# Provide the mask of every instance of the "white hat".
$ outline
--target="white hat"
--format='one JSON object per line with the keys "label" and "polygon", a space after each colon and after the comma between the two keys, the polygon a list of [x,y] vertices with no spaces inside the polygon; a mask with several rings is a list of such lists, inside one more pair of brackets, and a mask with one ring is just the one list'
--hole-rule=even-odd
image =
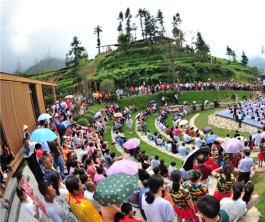
{"label": "white hat", "polygon": [[29,127],[27,125],[23,125],[23,131]]}

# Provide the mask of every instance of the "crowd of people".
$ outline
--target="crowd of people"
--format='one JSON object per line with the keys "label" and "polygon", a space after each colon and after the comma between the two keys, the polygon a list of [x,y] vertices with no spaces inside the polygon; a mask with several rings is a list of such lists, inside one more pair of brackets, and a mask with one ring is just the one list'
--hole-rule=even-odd
{"label": "crowd of people", "polygon": [[[139,147],[129,150],[123,146],[127,139],[123,132],[123,127],[128,127],[130,133],[134,132],[132,115],[136,110],[133,104],[122,109],[115,103],[106,106],[95,119],[95,123],[83,128],[73,123],[65,128],[61,122],[71,119],[74,111],[74,99],[64,99],[59,102],[55,102],[49,111],[52,118],[45,120],[39,121],[39,128],[49,128],[57,134],[58,138],[53,141],[38,143],[31,141],[27,125],[23,125],[23,155],[38,184],[38,188],[43,198],[38,198],[35,194],[34,188],[26,181],[21,172],[16,173],[18,187],[16,191],[24,209],[33,217],[41,221],[94,221],[117,222],[134,221],[139,222],[144,220],[135,217],[133,207],[139,206],[142,218],[148,221],[201,221],[236,221],[250,209],[254,206],[258,199],[254,186],[250,179],[250,174],[254,165],[254,160],[249,156],[256,142],[251,143],[251,138],[245,142],[243,151],[236,154],[226,153],[218,139],[208,142],[207,137],[213,136],[213,132],[201,135],[198,130],[188,126],[176,124],[175,128],[171,128],[165,123],[171,110],[166,101],[160,110],[154,102],[141,110],[135,120],[136,130],[146,135],[149,141],[153,141],[157,147],[164,147],[167,151],[177,154],[183,160],[197,148],[209,147],[209,154],[199,154],[195,157],[193,168],[188,170],[183,168],[177,169],[175,160],[171,162],[170,166],[166,166],[164,160],[157,155],[149,157],[144,150]],[[94,193],[99,183],[107,177],[106,171],[115,162],[125,158],[121,156],[117,157],[115,152],[110,152],[108,145],[109,141],[105,141],[104,137],[109,119],[113,119],[113,144],[117,143],[119,147],[130,153],[141,166],[138,170],[139,190],[131,195],[138,197],[133,201],[129,200],[115,205],[103,206],[94,198]],[[156,125],[160,128],[158,132],[151,133],[145,122],[153,113],[157,113]],[[262,160],[259,164],[260,168],[265,158],[265,128],[263,136],[260,132],[262,138],[257,145],[261,150],[258,158]],[[209,195],[209,176],[217,178],[217,185],[213,195]],[[184,109],[180,108],[178,111],[183,121],[185,114]],[[2,153],[9,156],[7,160],[12,161],[12,151]],[[240,172],[237,178],[233,175],[236,166]],[[2,206],[8,206],[8,200],[2,200]],[[163,134],[170,136],[170,140],[165,140]],[[238,131],[236,137],[240,137]],[[3,150],[7,148],[0,146]]]}

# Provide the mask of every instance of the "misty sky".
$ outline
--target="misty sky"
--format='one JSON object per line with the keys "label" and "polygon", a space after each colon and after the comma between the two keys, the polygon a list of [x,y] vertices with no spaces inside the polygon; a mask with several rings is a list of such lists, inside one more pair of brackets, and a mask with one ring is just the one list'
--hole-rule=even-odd
{"label": "misty sky", "polygon": [[[117,18],[120,11],[125,12],[126,8],[129,7],[133,16],[131,24],[135,22],[140,31],[139,18],[135,18],[139,8],[145,8],[150,11],[152,15],[156,15],[158,10],[161,9],[164,15],[165,25],[168,36],[172,36],[171,32],[172,28],[172,17],[178,12],[182,20],[181,28],[186,34],[186,44],[190,44],[191,40],[191,34],[200,31],[206,43],[210,46],[211,54],[218,57],[225,57],[227,44],[240,57],[244,50],[248,57],[261,55],[261,48],[265,41],[265,0],[259,0],[145,0],[99,0],[95,1],[89,0],[1,0],[1,58],[0,71],[14,73],[18,60],[22,70],[26,70],[30,66],[34,64],[35,60],[40,60],[44,58],[49,48],[50,56],[65,59],[65,55],[70,49],[70,44],[74,36],[77,36],[87,50],[90,60],[97,54],[96,43],[97,45],[96,35],[94,35],[94,28],[98,25],[102,26],[101,41],[101,45],[116,43],[118,34],[117,30],[118,22]],[[136,36],[140,39],[140,33]]]}

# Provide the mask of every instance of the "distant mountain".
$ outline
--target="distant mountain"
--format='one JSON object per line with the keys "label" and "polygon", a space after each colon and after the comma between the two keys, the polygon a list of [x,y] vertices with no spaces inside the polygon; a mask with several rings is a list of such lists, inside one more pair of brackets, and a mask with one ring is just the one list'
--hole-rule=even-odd
{"label": "distant mountain", "polygon": [[47,59],[43,59],[39,61],[39,62],[34,65],[30,67],[24,72],[23,73],[30,75],[34,74],[39,73],[47,72],[56,70],[61,69],[65,67],[65,61],[61,59],[56,58],[52,58],[48,61]]}
{"label": "distant mountain", "polygon": [[257,57],[249,58],[249,62],[248,65],[253,66],[255,66],[260,69],[265,69],[265,56],[255,56]]}

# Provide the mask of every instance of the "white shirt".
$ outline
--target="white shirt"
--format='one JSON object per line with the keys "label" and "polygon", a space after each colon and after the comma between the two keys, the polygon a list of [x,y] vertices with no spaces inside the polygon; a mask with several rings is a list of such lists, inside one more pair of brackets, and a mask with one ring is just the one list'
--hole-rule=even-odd
{"label": "white shirt", "polygon": [[226,211],[229,216],[229,221],[232,222],[236,221],[247,212],[246,203],[241,199],[239,199],[235,201],[230,198],[223,198],[220,202],[220,209],[222,209]]}
{"label": "white shirt", "polygon": [[101,210],[101,204],[100,204],[93,198],[94,192],[91,192],[87,190],[84,192],[84,196],[90,203],[91,201],[91,204],[95,207],[98,212],[102,211]]}
{"label": "white shirt", "polygon": [[147,203],[145,199],[145,195],[143,195],[142,198],[142,209],[144,210],[147,220],[147,221],[154,222],[165,222],[174,221],[177,217],[175,210],[173,208],[170,203],[162,198],[155,198],[154,202],[150,204]]}
{"label": "white shirt", "polygon": [[[29,202],[27,203],[22,203],[22,208],[26,211],[32,216],[34,217],[36,214],[36,207],[32,199],[28,196],[27,195],[27,200],[29,200]],[[39,218],[43,217],[42,216],[42,212],[39,208]]]}
{"label": "white shirt", "polygon": [[246,156],[245,158],[241,160],[238,166],[238,168],[240,171],[241,172],[250,172],[252,165],[253,167],[254,162],[252,158]]}
{"label": "white shirt", "polygon": [[66,221],[67,216],[66,214],[60,205],[55,201],[52,203],[50,203],[46,202],[43,198],[42,202],[45,207],[47,213],[50,219],[54,222],[61,222]]}

